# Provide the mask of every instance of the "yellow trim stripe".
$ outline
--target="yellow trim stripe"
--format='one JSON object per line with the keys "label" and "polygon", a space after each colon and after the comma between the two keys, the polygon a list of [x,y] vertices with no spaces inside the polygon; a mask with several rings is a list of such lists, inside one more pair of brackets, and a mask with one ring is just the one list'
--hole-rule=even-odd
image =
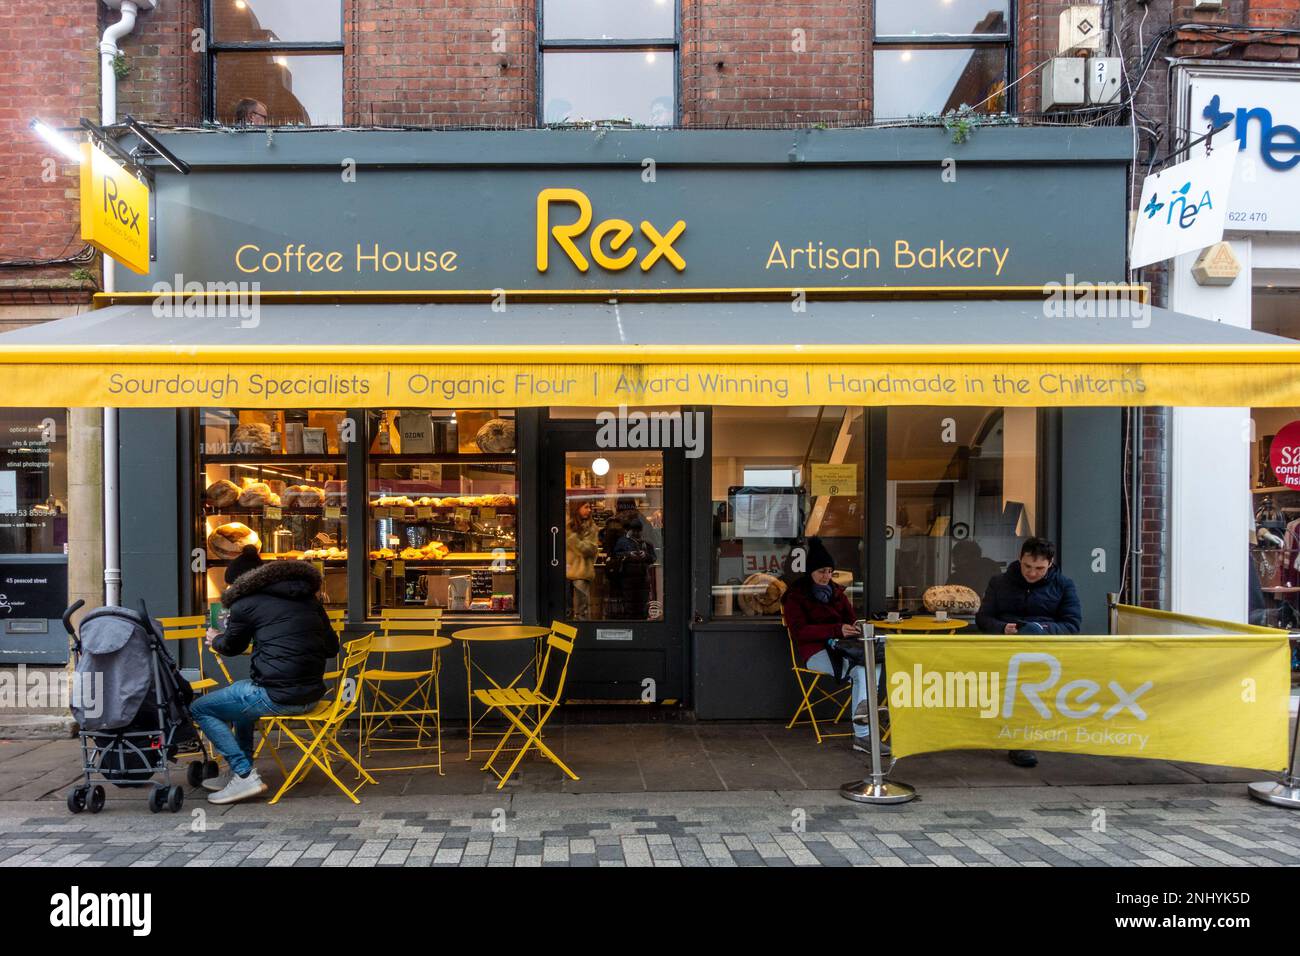
{"label": "yellow trim stripe", "polygon": [[1251,365],[1300,364],[1300,345],[1079,344],[1046,346],[1026,343],[986,344],[945,343],[922,345],[822,344],[740,345],[718,344],[637,345],[363,345],[165,345],[150,343],[101,345],[11,345],[0,358],[0,368],[13,365],[120,364],[244,365],[272,363],[285,366],[351,366],[374,364],[500,365],[506,362],[525,362],[529,365],[603,365],[728,362],[738,364],[866,364],[929,363],[946,366],[989,363],[1047,365],[1051,363],[1133,365],[1151,364],[1194,365],[1242,364]]}

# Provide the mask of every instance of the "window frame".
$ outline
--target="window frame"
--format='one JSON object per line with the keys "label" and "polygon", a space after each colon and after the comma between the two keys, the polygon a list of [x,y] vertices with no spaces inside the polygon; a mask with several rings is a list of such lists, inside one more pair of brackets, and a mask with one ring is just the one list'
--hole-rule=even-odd
{"label": "window frame", "polygon": [[[345,57],[346,31],[344,0],[338,0],[339,32],[340,40],[333,41],[220,41],[215,38],[214,29],[213,0],[203,0],[203,28],[207,40],[205,58],[205,72],[203,98],[204,121],[220,124],[216,111],[216,90],[218,74],[218,55],[222,53],[270,51],[292,53],[330,53]],[[340,103],[340,117],[345,118],[346,96],[344,92],[344,102]],[[346,64],[341,61],[341,69],[346,76]],[[272,123],[268,127],[277,128]]]}
{"label": "window frame", "polygon": [[673,59],[673,123],[671,127],[647,127],[652,128],[680,128],[682,119],[680,62],[682,38],[681,0],[673,0],[673,33],[671,37],[648,37],[629,39],[590,39],[562,38],[547,40],[545,36],[544,11],[546,0],[538,0],[536,7],[536,99],[535,118],[539,129],[563,124],[548,124],[545,119],[545,54],[553,52],[671,52]]}
{"label": "window frame", "polygon": [[[1003,34],[913,34],[907,35],[881,34],[877,32],[879,0],[872,0],[872,53],[878,49],[891,51],[991,47],[1004,48],[1006,55],[1006,79],[1004,112],[1011,115],[1017,113],[1017,105],[1015,80],[1017,73],[1016,45],[1018,8],[1018,0],[1007,0],[1007,30]],[[877,75],[872,62],[872,119],[876,119],[875,94]]]}

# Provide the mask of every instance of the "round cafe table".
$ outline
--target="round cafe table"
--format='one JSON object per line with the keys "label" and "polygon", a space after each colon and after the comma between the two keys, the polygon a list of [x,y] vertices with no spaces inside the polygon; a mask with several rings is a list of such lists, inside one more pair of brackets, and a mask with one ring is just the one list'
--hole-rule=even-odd
{"label": "round cafe table", "polygon": [[[494,747],[483,747],[476,750],[473,741],[476,726],[485,718],[487,711],[474,718],[474,675],[476,671],[492,688],[501,689],[514,687],[531,669],[535,674],[540,671],[544,638],[550,634],[550,627],[522,625],[490,625],[466,628],[453,632],[451,638],[461,641],[467,681],[468,750],[466,760],[472,760],[475,754],[492,754]],[[534,639],[535,645],[532,660],[505,684],[498,683],[492,675],[472,661],[472,646],[477,643],[485,644],[525,640]]]}
{"label": "round cafe table", "polygon": [[941,621],[931,615],[921,615],[895,622],[883,621],[868,621],[875,629],[889,633],[953,633],[970,626],[971,621],[951,618]]}

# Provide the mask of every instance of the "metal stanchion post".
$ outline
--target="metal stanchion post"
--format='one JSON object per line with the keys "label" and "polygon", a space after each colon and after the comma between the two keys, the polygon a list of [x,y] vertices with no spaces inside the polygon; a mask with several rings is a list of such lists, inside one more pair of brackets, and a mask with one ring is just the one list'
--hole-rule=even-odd
{"label": "metal stanchion post", "polygon": [[902,783],[886,781],[881,762],[881,737],[879,721],[878,688],[876,673],[876,642],[884,643],[884,636],[875,634],[873,625],[862,619],[857,623],[862,632],[865,648],[865,670],[867,678],[870,721],[870,741],[871,773],[866,779],[847,783],[841,786],[840,793],[844,798],[857,802],[871,804],[894,804],[908,802],[917,796],[914,788]]}
{"label": "metal stanchion post", "polygon": [[1298,716],[1291,746],[1289,765],[1280,782],[1270,781],[1255,782],[1248,785],[1248,792],[1251,797],[1259,801],[1291,809],[1300,809],[1300,777],[1296,773],[1297,743],[1300,738],[1300,718]]}

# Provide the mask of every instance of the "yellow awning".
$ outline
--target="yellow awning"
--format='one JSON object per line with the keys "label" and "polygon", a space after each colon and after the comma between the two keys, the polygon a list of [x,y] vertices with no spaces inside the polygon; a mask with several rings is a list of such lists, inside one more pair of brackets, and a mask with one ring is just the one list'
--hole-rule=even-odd
{"label": "yellow awning", "polygon": [[221,404],[242,407],[353,407],[358,406],[708,404],[727,405],[1300,406],[1300,343],[1155,308],[1138,318],[1052,318],[1039,301],[964,301],[806,302],[801,312],[782,302],[520,303],[495,311],[489,304],[281,305],[222,309],[223,314],[185,315],[183,307],[115,306],[0,336],[0,405],[179,407]]}

